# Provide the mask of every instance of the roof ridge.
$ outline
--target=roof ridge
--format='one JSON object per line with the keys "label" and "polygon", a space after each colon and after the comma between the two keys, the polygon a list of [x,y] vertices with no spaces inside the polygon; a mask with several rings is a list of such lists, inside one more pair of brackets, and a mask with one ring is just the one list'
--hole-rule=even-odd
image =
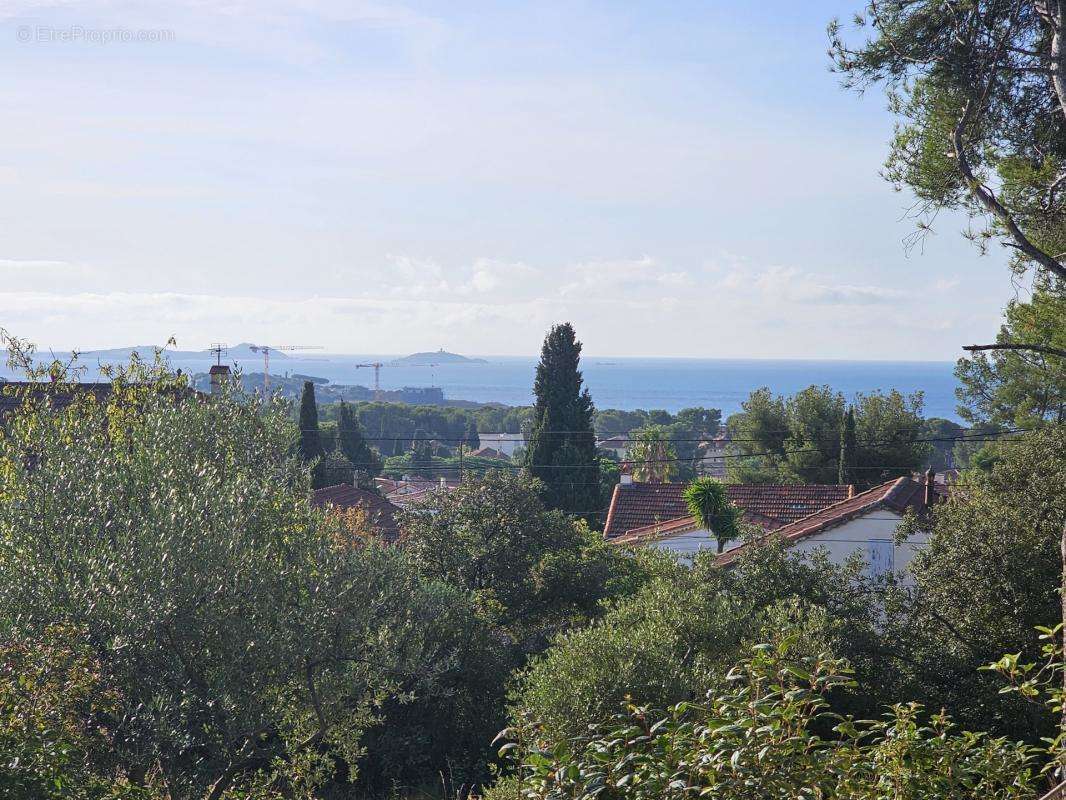
{"label": "roof ridge", "polygon": [[[888,484],[895,484],[881,497],[868,505],[884,502],[891,492],[902,478],[898,478],[890,480],[859,493],[850,495],[844,499],[828,505],[820,509],[790,523],[783,525],[782,528],[774,533],[778,533],[785,528],[789,528],[797,526],[815,516],[823,515],[844,504],[853,502],[867,494],[883,489]],[[858,507],[861,509],[866,508],[867,503]],[[832,484],[838,486],[843,484]]]}

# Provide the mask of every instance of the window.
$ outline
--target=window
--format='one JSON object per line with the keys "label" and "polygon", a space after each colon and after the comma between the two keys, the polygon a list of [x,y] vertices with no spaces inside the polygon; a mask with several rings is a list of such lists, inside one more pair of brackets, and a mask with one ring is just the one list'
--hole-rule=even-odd
{"label": "window", "polygon": [[870,577],[877,578],[894,571],[894,542],[889,539],[874,539],[867,542],[866,558],[868,565],[868,573]]}

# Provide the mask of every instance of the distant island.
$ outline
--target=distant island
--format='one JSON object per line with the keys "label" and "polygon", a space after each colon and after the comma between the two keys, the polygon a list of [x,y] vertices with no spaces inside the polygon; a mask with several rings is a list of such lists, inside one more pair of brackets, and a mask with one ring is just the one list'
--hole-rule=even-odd
{"label": "distant island", "polygon": [[423,365],[468,363],[473,364],[484,364],[489,362],[483,359],[467,357],[463,355],[447,352],[442,349],[435,352],[418,352],[392,361],[391,365]]}

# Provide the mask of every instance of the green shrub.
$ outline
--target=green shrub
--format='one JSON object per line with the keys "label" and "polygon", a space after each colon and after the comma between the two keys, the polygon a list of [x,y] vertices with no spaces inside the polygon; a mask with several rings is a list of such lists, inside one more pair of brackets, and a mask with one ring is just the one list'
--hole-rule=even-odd
{"label": "green shrub", "polygon": [[1027,745],[958,730],[945,715],[927,716],[917,704],[896,705],[878,721],[861,721],[831,713],[825,695],[853,682],[847,663],[826,655],[795,658],[789,654],[795,638],[786,634],[773,643],[758,645],[707,694],[705,701],[681,703],[664,712],[627,702],[622,713],[593,725],[589,733],[558,739],[538,729],[504,731],[504,737],[513,737],[500,751],[513,759],[526,799],[665,800],[707,796],[722,800],[807,797],[829,800],[956,800],[961,797],[1018,800],[1035,798],[1040,780],[1035,768],[1036,751]]}

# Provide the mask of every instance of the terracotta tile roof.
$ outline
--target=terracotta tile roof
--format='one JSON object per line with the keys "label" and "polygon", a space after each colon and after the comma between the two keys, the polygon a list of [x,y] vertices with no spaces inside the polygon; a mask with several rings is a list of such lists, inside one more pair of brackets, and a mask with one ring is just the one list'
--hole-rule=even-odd
{"label": "terracotta tile roof", "polygon": [[340,484],[322,488],[314,491],[312,497],[312,505],[321,508],[331,507],[342,510],[356,508],[366,511],[372,524],[380,530],[383,539],[387,542],[395,541],[399,536],[399,528],[395,515],[400,509],[388,500],[370,491],[348,484]]}
{"label": "terracotta tile roof", "polygon": [[[881,508],[886,508],[902,515],[909,510],[920,512],[926,509],[925,486],[909,477],[900,477],[853,496],[770,532],[766,538],[779,537],[788,544],[804,538],[830,529]],[[717,563],[724,565],[733,561],[749,548],[751,544],[744,544],[718,556]],[[936,492],[934,502],[939,502],[942,496]]]}
{"label": "terracotta tile roof", "polygon": [[429,479],[415,478],[415,479],[399,481],[394,489],[386,492],[387,499],[401,508],[406,508],[433,496],[436,492],[449,491],[459,486],[459,481],[455,479]]}
{"label": "terracotta tile roof", "polygon": [[[852,496],[855,487],[843,485],[726,484],[727,495],[734,504],[745,511],[745,518],[768,529],[778,528]],[[687,483],[646,483],[634,482],[627,484],[619,484],[615,487],[605,526],[605,536],[612,539],[637,529],[691,516],[682,495]]]}

